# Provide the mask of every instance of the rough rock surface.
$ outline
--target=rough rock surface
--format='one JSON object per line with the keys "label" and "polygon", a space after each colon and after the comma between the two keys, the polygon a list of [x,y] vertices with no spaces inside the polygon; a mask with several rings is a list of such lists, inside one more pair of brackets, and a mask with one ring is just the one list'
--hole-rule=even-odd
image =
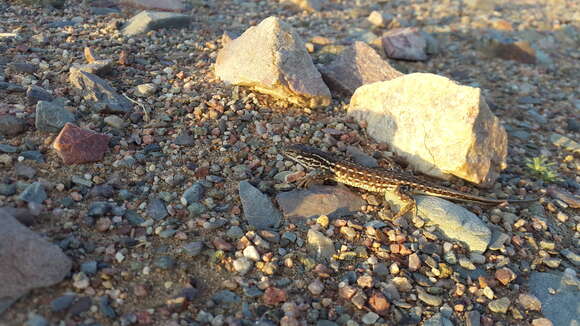
{"label": "rough rock surface", "polygon": [[59,247],[48,242],[21,224],[4,210],[0,210],[0,262],[0,285],[0,314],[15,301],[30,290],[36,288],[50,286],[63,280],[71,268],[72,264],[69,258],[63,253]]}
{"label": "rough rock surface", "polygon": [[239,182],[239,191],[240,197],[244,211],[244,217],[251,225],[259,229],[267,229],[277,227],[281,219],[281,214],[273,205],[269,197],[260,192],[257,188],[253,187],[250,183],[246,181]]}
{"label": "rough rock surface", "polygon": [[80,128],[70,123],[67,123],[55,140],[52,147],[57,151],[58,155],[62,158],[65,164],[80,164],[90,162],[100,161],[108,149],[109,136],[85,129]]}
{"label": "rough rock surface", "polygon": [[533,272],[529,278],[528,285],[531,291],[541,302],[542,311],[545,317],[551,320],[554,325],[580,325],[580,283],[574,270],[570,269],[566,269],[564,273],[560,274]]}
{"label": "rough rock surface", "polygon": [[322,215],[326,215],[332,218],[340,217],[358,211],[364,203],[362,199],[344,186],[327,186],[315,185],[306,189],[279,193],[276,198],[279,205],[285,217],[316,217]]}
{"label": "rough rock surface", "polygon": [[446,179],[448,173],[477,184],[490,185],[498,176],[500,171],[506,167],[507,145],[507,135],[498,118],[494,116],[480,93],[480,89],[456,84],[452,80],[438,75],[423,73],[415,73],[388,81],[361,86],[352,97],[348,112],[359,121],[365,121],[368,125],[367,129],[369,134],[375,141],[388,143],[398,155],[404,158],[416,169],[426,174]]}
{"label": "rough rock surface", "polygon": [[381,81],[385,81],[393,79],[403,75],[402,73],[391,67],[389,63],[381,58],[381,57],[375,50],[365,43],[357,41],[353,46],[343,51],[334,61],[320,68],[323,77],[329,87],[334,91],[344,94],[348,96],[352,95],[357,88],[363,85]]}
{"label": "rough rock surface", "polygon": [[69,78],[69,82],[81,93],[85,100],[93,102],[93,104],[98,111],[103,111],[117,113],[126,113],[130,111],[132,107],[131,102],[121,95],[119,95],[109,82],[93,74],[74,68],[70,70]]}
{"label": "rough rock surface", "polygon": [[52,102],[38,101],[36,108],[36,116],[35,125],[37,129],[41,131],[48,132],[57,133],[63,128],[66,123],[71,123],[75,121],[75,117],[73,113],[64,108],[62,104],[56,102]]}
{"label": "rough rock surface", "polygon": [[420,32],[413,28],[396,28],[385,33],[381,40],[383,48],[387,56],[394,59],[398,59],[416,61],[422,61],[427,60],[427,41]]}
{"label": "rough rock surface", "polygon": [[[446,237],[459,241],[464,242],[472,252],[478,252],[483,253],[487,248],[491,240],[491,231],[477,216],[461,206],[441,198],[429,196],[415,196],[417,207],[417,215],[431,225],[436,225]],[[394,193],[390,192],[385,195],[385,199],[394,205],[397,210],[403,204]]]}
{"label": "rough rock surface", "polygon": [[[248,29],[241,36],[230,42],[218,53],[215,68],[216,75],[225,82],[236,85],[247,86],[261,92],[283,99],[296,104],[311,107],[328,106],[331,99],[329,89],[324,83],[319,72],[315,67],[307,51],[303,42],[291,26],[283,22],[278,17],[269,17],[256,26]],[[256,52],[262,55],[255,56]]]}
{"label": "rough rock surface", "polygon": [[153,30],[164,28],[179,28],[188,26],[191,21],[191,17],[187,15],[175,13],[156,11],[143,11],[130,19],[121,32],[126,36],[133,36]]}

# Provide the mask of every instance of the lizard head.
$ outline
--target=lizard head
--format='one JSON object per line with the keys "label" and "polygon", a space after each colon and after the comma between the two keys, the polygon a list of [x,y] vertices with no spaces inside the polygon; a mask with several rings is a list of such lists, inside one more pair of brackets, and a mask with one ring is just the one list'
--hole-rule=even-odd
{"label": "lizard head", "polygon": [[284,155],[291,160],[296,162],[308,169],[319,170],[329,170],[333,164],[335,160],[330,154],[321,151],[312,147],[301,144],[297,144],[286,147],[283,152]]}

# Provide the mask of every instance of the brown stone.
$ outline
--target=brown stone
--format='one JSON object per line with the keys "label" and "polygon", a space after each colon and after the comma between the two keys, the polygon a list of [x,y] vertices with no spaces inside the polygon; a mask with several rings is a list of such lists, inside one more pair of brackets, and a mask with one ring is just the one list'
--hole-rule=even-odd
{"label": "brown stone", "polygon": [[285,290],[273,287],[269,287],[271,288],[267,288],[263,296],[263,302],[268,305],[276,305],[287,300],[287,295]]}
{"label": "brown stone", "polygon": [[333,91],[349,96],[359,87],[366,84],[393,79],[403,75],[403,74],[395,69],[385,60],[371,47],[363,42],[355,42],[353,46],[348,48],[339,54],[334,61],[320,68],[324,80]]}
{"label": "brown stone", "polygon": [[276,199],[285,217],[309,217],[326,215],[332,218],[340,217],[360,209],[364,202],[360,197],[344,186],[327,186],[315,185],[306,189],[287,192],[283,192],[277,195]]}
{"label": "brown stone", "polygon": [[515,273],[508,268],[503,268],[496,271],[495,274],[496,279],[502,283],[504,285],[506,285],[515,279],[516,277]]}
{"label": "brown stone", "polygon": [[69,123],[67,123],[56,138],[52,145],[66,165],[75,164],[81,164],[90,162],[94,162],[102,160],[105,153],[108,149],[109,136],[86,129],[81,128]]}
{"label": "brown stone", "polygon": [[357,291],[356,288],[353,287],[349,285],[346,285],[342,287],[339,287],[339,296],[344,299],[350,299],[354,296]]}
{"label": "brown stone", "polygon": [[421,264],[421,261],[419,256],[415,253],[412,254],[408,256],[408,266],[410,271],[416,271],[420,268]]}
{"label": "brown stone", "polygon": [[234,249],[233,245],[224,240],[220,238],[217,238],[213,240],[213,245],[214,245],[216,249],[224,251],[230,251]]}
{"label": "brown stone", "polygon": [[377,291],[373,291],[368,301],[372,309],[378,314],[383,316],[387,315],[388,311],[390,307],[390,304],[386,298],[381,292]]}

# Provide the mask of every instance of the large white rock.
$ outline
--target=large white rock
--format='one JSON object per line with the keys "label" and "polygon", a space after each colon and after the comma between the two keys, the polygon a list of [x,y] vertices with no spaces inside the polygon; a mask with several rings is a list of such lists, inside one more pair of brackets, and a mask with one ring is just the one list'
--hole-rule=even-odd
{"label": "large white rock", "polygon": [[356,120],[366,122],[368,134],[376,141],[388,143],[397,155],[405,158],[414,169],[426,174],[445,179],[453,175],[483,186],[490,186],[498,176],[500,171],[506,167],[507,145],[507,135],[499,120],[490,110],[478,88],[459,85],[445,77],[427,73],[414,73],[388,81],[364,85],[357,89],[352,97],[348,111]]}
{"label": "large white rock", "polygon": [[256,90],[288,101],[299,105],[311,107],[326,106],[330,104],[331,98],[330,91],[323,81],[321,75],[315,67],[310,56],[307,52],[304,43],[293,29],[276,17],[269,17],[256,26],[249,28],[239,37],[226,44],[223,49],[219,51],[216,61],[215,72],[218,77],[225,82],[237,85],[246,86]]}

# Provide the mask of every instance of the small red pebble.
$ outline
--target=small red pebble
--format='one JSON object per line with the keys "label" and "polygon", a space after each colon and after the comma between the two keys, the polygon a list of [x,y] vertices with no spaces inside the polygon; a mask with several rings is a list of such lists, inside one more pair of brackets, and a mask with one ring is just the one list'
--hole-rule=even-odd
{"label": "small red pebble", "polygon": [[268,305],[276,305],[287,300],[287,296],[286,292],[282,289],[280,289],[273,287],[269,287],[271,288],[267,288],[262,298],[264,303]]}

